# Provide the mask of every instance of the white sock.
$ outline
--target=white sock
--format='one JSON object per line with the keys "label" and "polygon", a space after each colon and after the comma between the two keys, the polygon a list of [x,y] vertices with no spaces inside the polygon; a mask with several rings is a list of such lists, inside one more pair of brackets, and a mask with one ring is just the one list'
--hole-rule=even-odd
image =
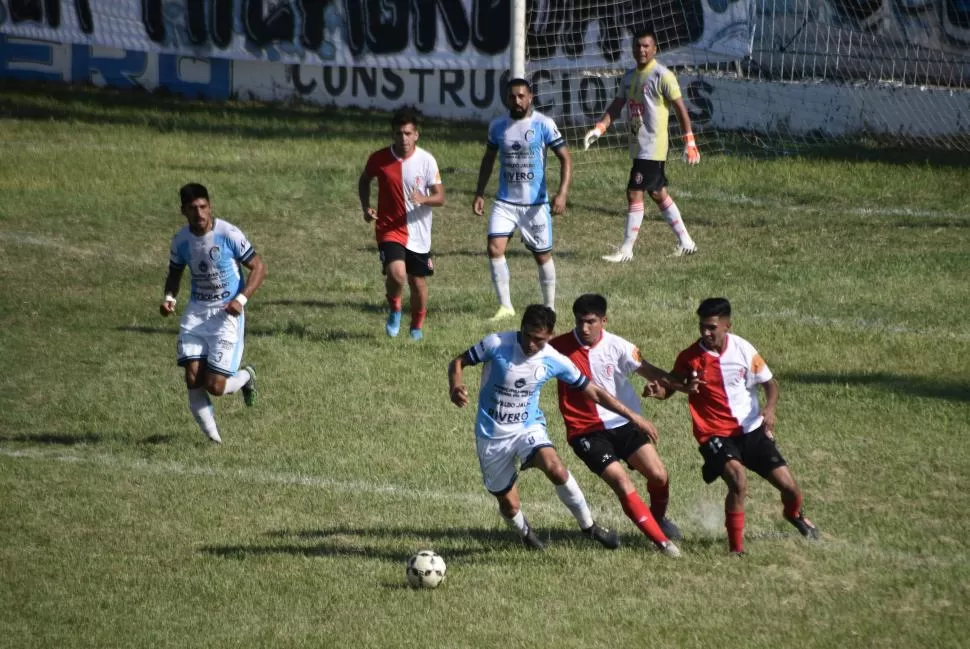
{"label": "white sock", "polygon": [[551,257],[547,262],[538,266],[538,276],[544,305],[550,308],[554,309],[556,288],[556,271],[554,262]]}
{"label": "white sock", "polygon": [[208,395],[204,388],[194,388],[188,390],[188,402],[190,411],[197,422],[201,430],[210,440],[221,443],[221,438],[218,431],[214,415],[214,410]]}
{"label": "white sock", "polygon": [[226,383],[224,391],[224,395],[228,395],[237,391],[250,380],[250,374],[245,368],[237,372],[234,376],[228,377]]}
{"label": "white sock", "polygon": [[508,518],[500,514],[503,520],[509,528],[517,532],[520,536],[524,536],[528,533],[529,527],[525,518],[520,509],[512,518]]}
{"label": "white sock", "polygon": [[576,519],[581,529],[585,530],[592,526],[594,522],[586,500],[583,493],[574,477],[570,473],[567,482],[562,485],[556,485],[556,491],[559,498],[571,512]]}
{"label": "white sock", "polygon": [[503,256],[498,258],[490,258],[489,260],[492,280],[495,291],[501,306],[511,309],[512,307],[510,292],[510,274],[506,258]]}
{"label": "white sock", "polygon": [[625,236],[621,249],[632,253],[632,249],[638,237],[639,232],[644,216],[644,206],[642,201],[630,204],[628,209]]}
{"label": "white sock", "polygon": [[677,237],[681,246],[686,247],[693,247],[694,243],[683,223],[679,210],[672,198],[668,196],[667,200],[659,206],[662,216]]}

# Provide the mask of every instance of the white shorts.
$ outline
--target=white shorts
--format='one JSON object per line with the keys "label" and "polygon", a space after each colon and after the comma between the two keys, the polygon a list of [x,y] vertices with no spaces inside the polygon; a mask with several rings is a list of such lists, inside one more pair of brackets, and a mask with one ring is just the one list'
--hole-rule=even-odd
{"label": "white shorts", "polygon": [[553,243],[552,221],[549,203],[534,205],[516,205],[499,201],[494,201],[490,215],[488,227],[488,238],[494,238],[512,235],[517,227],[520,231],[520,235],[523,242],[530,251],[537,253],[552,251]]}
{"label": "white shorts", "polygon": [[495,439],[476,437],[476,444],[484,485],[487,490],[494,494],[503,493],[512,487],[523,464],[532,459],[538,449],[553,446],[544,427],[539,426],[531,429],[519,435]]}
{"label": "white shorts", "polygon": [[177,363],[181,366],[192,360],[205,360],[208,370],[227,376],[232,376],[238,371],[243,354],[245,315],[232,316],[220,307],[205,309],[187,310],[182,317],[177,344]]}

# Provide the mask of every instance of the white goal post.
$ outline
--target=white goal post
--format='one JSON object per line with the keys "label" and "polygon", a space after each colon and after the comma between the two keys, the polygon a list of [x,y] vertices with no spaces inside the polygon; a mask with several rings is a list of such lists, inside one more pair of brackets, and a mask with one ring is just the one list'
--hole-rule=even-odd
{"label": "white goal post", "polygon": [[[658,34],[659,60],[677,74],[703,153],[755,147],[788,152],[814,144],[855,144],[861,141],[970,151],[970,0],[512,0],[511,75],[528,77],[535,86],[537,107],[556,118],[572,141],[578,141],[613,99],[621,73],[633,65],[630,45],[633,33],[648,26]],[[595,146],[604,154],[627,147],[615,127]]]}

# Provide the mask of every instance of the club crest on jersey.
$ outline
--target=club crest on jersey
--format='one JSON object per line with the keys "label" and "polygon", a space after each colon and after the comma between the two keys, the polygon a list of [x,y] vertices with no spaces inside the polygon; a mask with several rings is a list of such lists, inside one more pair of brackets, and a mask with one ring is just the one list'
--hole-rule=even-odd
{"label": "club crest on jersey", "polygon": [[544,379],[547,373],[545,366],[540,366],[536,368],[534,375],[536,380],[540,380]]}
{"label": "club crest on jersey", "polygon": [[528,129],[525,133],[524,137],[526,142],[531,142],[534,140],[535,136],[535,130],[533,129]]}
{"label": "club crest on jersey", "polygon": [[606,365],[604,369],[605,374],[608,379],[613,377],[614,371],[614,366],[612,365]]}
{"label": "club crest on jersey", "polygon": [[219,247],[213,247],[208,251],[208,255],[211,261],[218,262],[221,256],[221,251]]}

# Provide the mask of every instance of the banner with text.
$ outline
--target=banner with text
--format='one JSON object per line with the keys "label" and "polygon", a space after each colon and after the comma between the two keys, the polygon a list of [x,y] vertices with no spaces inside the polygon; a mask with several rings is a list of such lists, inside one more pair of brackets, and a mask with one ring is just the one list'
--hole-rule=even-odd
{"label": "banner with text", "polygon": [[[0,33],[13,37],[194,57],[269,61],[307,65],[437,69],[504,70],[509,66],[511,0],[0,0]],[[652,17],[659,3],[668,6],[663,19],[684,28],[672,48],[704,58],[740,58],[750,51],[752,0],[620,0],[597,4],[586,0],[527,0],[528,57],[555,55],[558,61],[594,67],[630,59],[626,40]]]}

